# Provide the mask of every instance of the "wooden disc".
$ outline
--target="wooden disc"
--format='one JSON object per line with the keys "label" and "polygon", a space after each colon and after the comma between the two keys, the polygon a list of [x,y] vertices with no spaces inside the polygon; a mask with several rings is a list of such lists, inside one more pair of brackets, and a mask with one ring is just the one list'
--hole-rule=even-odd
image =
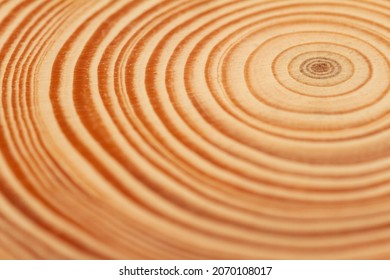
{"label": "wooden disc", "polygon": [[226,0],[163,1],[157,0],[66,0],[62,1],[0,0],[0,258],[7,259],[358,259],[390,258],[390,2],[385,0],[321,1],[298,0],[252,1]]}

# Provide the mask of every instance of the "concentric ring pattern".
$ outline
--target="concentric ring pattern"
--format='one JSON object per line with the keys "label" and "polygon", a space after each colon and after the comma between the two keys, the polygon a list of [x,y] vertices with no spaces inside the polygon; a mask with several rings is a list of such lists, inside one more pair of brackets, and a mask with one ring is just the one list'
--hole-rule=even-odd
{"label": "concentric ring pattern", "polygon": [[162,1],[156,0],[67,0],[59,1],[1,0],[0,5],[0,258],[11,259],[264,259],[295,259],[390,258],[390,2],[382,0],[324,1],[284,0],[269,1],[195,0]]}

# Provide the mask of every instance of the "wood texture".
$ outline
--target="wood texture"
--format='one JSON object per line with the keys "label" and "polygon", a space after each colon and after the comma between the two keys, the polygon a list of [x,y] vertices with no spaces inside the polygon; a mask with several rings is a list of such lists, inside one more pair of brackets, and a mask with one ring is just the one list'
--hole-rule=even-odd
{"label": "wood texture", "polygon": [[295,259],[390,258],[390,2],[378,0],[333,1],[277,0],[220,1],[98,0],[0,0],[0,259],[209,259],[240,258]]}

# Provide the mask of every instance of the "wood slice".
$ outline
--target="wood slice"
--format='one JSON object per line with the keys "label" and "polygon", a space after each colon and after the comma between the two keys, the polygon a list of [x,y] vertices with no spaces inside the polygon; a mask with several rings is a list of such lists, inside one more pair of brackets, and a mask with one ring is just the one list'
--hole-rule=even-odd
{"label": "wood slice", "polygon": [[208,0],[133,0],[63,0],[59,1],[31,0],[0,0],[0,258],[8,259],[385,259],[390,257],[390,2],[383,0],[324,1]]}

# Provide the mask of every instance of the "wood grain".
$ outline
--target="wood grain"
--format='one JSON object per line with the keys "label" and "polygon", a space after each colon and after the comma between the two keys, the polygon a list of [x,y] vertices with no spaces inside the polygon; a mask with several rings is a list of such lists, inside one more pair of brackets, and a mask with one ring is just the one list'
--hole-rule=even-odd
{"label": "wood grain", "polygon": [[0,259],[342,259],[389,259],[390,252],[390,2],[383,0],[324,1],[284,0],[213,1],[107,0],[0,0]]}

